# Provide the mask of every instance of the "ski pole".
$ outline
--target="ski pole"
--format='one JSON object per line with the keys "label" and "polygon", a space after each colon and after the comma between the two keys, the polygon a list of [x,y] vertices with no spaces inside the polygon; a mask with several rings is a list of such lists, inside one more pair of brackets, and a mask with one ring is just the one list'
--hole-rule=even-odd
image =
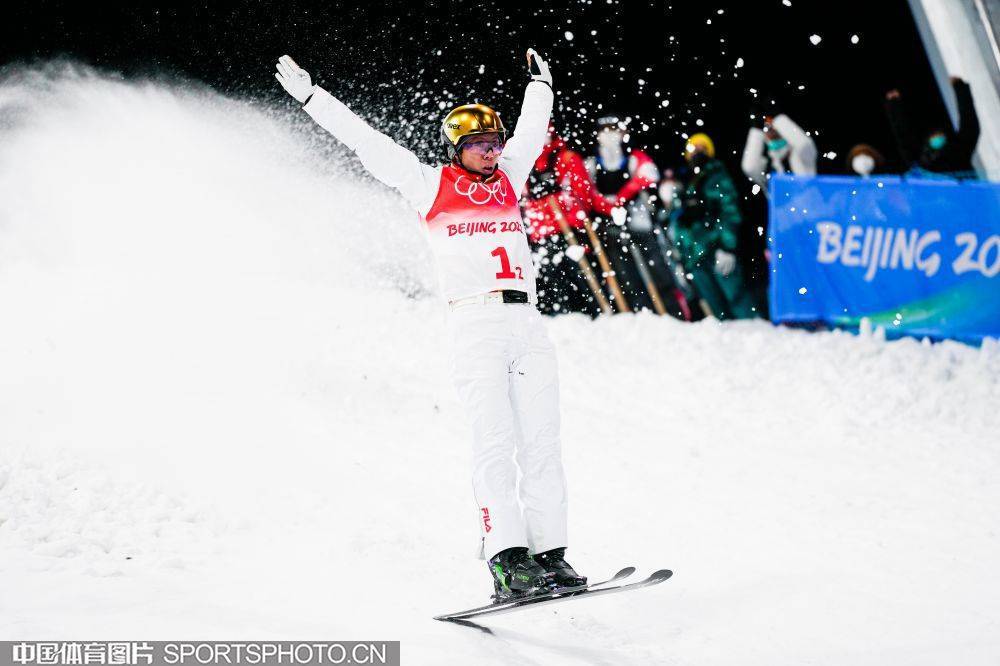
{"label": "ski pole", "polygon": [[614,272],[611,267],[606,256],[602,245],[594,230],[592,225],[588,217],[584,216],[582,219],[588,237],[594,249],[594,252],[602,271],[606,275],[608,283],[614,295],[616,305],[621,312],[631,312],[631,309],[620,287]]}
{"label": "ski pole", "polygon": [[[612,314],[613,311],[586,256],[581,255],[577,262],[586,280],[600,307],[603,314]],[[573,232],[565,218],[562,210],[554,195],[549,197],[548,202],[553,213],[568,244],[575,247],[579,245]]]}
{"label": "ski pole", "polygon": [[639,273],[651,298],[654,308],[658,315],[666,315],[667,311],[664,305],[659,291],[654,282],[643,255],[636,244],[629,239],[629,247]]}

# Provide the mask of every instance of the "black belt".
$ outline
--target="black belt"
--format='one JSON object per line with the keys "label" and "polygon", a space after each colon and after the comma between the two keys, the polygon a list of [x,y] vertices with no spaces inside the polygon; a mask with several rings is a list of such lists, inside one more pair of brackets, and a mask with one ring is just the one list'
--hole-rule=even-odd
{"label": "black belt", "polygon": [[502,299],[504,303],[529,303],[527,292],[517,290],[501,290]]}

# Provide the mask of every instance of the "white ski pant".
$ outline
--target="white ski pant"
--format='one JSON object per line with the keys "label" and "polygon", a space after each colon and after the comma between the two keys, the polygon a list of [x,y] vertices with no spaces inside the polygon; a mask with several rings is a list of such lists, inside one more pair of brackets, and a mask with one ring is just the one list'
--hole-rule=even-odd
{"label": "white ski pant", "polygon": [[452,308],[449,319],[452,355],[452,372],[458,395],[473,430],[472,473],[478,520],[483,542],[482,556],[488,559],[506,548],[524,546],[536,553],[567,545],[567,493],[561,458],[558,375],[555,349],[546,332],[543,319],[533,304],[475,303]]}

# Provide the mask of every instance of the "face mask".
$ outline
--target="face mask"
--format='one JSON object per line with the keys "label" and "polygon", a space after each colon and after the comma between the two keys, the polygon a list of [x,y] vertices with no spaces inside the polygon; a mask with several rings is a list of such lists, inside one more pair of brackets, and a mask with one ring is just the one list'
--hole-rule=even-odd
{"label": "face mask", "polygon": [[947,139],[945,135],[941,134],[937,134],[929,137],[928,144],[932,150],[940,150],[945,147],[947,143]]}
{"label": "face mask", "polygon": [[622,141],[623,135],[616,131],[609,131],[605,130],[600,132],[597,136],[597,141],[600,147],[607,149],[620,147]]}
{"label": "face mask", "polygon": [[707,164],[710,159],[706,153],[701,152],[697,152],[692,155],[689,159],[689,164],[694,168],[703,168]]}
{"label": "face mask", "polygon": [[875,165],[875,160],[871,155],[863,153],[857,155],[852,159],[851,166],[856,173],[863,176],[868,176],[874,171]]}
{"label": "face mask", "polygon": [[767,150],[770,152],[779,152],[783,150],[787,145],[787,141],[782,138],[767,140]]}

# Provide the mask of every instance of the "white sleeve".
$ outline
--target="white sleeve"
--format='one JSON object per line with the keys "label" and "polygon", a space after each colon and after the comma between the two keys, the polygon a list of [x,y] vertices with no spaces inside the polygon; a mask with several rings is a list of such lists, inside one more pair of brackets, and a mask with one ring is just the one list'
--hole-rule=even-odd
{"label": "white sleeve", "polygon": [[357,154],[365,168],[377,179],[389,186],[397,189],[413,208],[425,215],[436,197],[440,181],[440,169],[421,163],[412,152],[400,146],[387,136],[372,128],[345,105],[317,85],[314,93],[303,108],[317,123]]}
{"label": "white sleeve", "polygon": [[742,170],[746,176],[766,190],[767,185],[766,172],[768,167],[767,159],[764,155],[765,141],[765,133],[756,127],[751,127],[748,134],[741,163]]}
{"label": "white sleeve", "polygon": [[781,114],[773,119],[773,126],[788,143],[790,147],[790,156],[789,161],[794,173],[800,175],[816,175],[817,150],[814,141],[793,121],[787,115]]}
{"label": "white sleeve", "polygon": [[538,157],[543,149],[553,105],[554,94],[550,86],[544,82],[532,81],[527,84],[521,110],[513,135],[504,148],[499,161],[499,168],[505,172],[510,180],[515,192],[521,192]]}

